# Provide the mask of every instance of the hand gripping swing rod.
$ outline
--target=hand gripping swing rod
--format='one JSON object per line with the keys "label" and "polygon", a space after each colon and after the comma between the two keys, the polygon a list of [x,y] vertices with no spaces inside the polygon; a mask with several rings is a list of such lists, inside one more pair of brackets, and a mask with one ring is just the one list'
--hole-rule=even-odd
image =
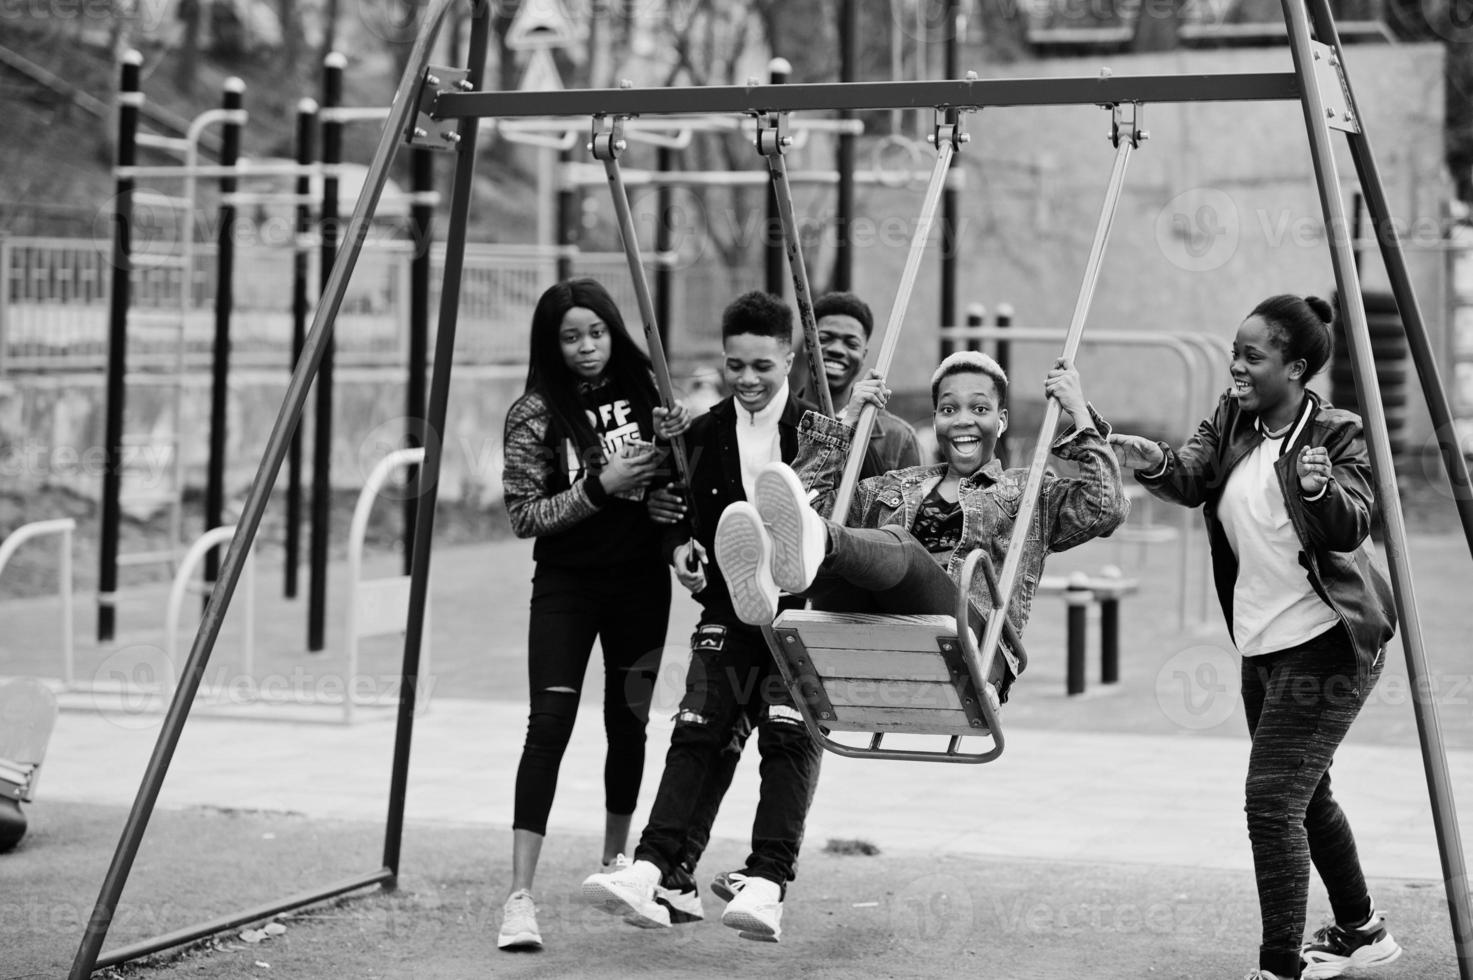
{"label": "hand gripping swing rod", "polygon": [[[994,608],[988,616],[979,653],[981,659],[980,676],[986,677],[997,652],[1028,532],[1032,522],[1060,412],[1059,402],[1047,398],[1044,418],[999,579]],[[1135,104],[1112,106],[1112,140],[1116,147],[1115,159],[1100,216],[1072,318],[1065,340],[1062,356],[1072,362],[1077,352],[1093,297],[1111,228],[1118,206],[1130,153],[1148,135],[1139,129],[1140,106]]]}
{"label": "hand gripping swing rod", "polygon": [[[925,193],[903,272],[874,368],[883,376],[888,374],[903,326],[904,319],[954,153],[969,137],[962,129],[958,109],[938,110],[932,138],[937,148],[937,158]],[[876,413],[874,405],[865,404],[855,425],[850,450],[831,513],[832,520],[845,524]]]}
{"label": "hand gripping swing rod", "polygon": [[[642,320],[644,333],[662,405],[667,409],[673,409],[675,404],[674,390],[654,310],[654,306],[642,260],[628,196],[618,161],[618,154],[627,146],[622,133],[623,117],[614,116],[605,123],[605,116],[595,116],[589,148],[593,155],[603,162],[610,189],[625,254]],[[670,441],[678,482],[689,491],[689,463],[683,437],[677,437]],[[694,508],[688,510],[693,528],[695,519]]]}
{"label": "hand gripping swing rod", "polygon": [[758,151],[766,160],[782,226],[785,246],[802,327],[808,374],[808,397],[828,416],[835,415],[824,369],[806,266],[802,254],[790,184],[783,152],[792,141],[786,132],[788,118],[786,114],[773,113],[764,118],[758,117],[755,143]]}

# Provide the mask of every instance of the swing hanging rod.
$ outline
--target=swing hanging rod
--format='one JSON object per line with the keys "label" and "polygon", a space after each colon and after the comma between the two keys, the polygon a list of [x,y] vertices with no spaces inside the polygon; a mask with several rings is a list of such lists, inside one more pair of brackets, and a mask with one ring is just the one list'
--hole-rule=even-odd
{"label": "swing hanging rod", "polygon": [[[641,317],[645,338],[661,401],[665,408],[673,409],[675,402],[674,389],[642,259],[627,191],[623,182],[618,156],[627,146],[622,130],[623,118],[595,116],[592,123],[592,134],[588,147],[594,157],[603,162],[609,185],[623,245]],[[683,437],[671,439],[672,454],[679,483],[686,488],[690,487],[690,467]],[[694,525],[694,510],[690,517]]]}
{"label": "swing hanging rod", "polygon": [[439,118],[705,114],[732,113],[750,115],[772,112],[836,110],[1023,107],[1027,106],[1252,101],[1299,101],[1303,91],[1294,72],[1050,78],[902,81],[655,88],[636,88],[511,92],[445,92],[434,98],[433,115]]}
{"label": "swing hanging rod", "polygon": [[787,172],[784,151],[793,141],[787,132],[788,119],[786,113],[774,113],[759,118],[754,141],[757,150],[765,159],[768,165],[772,189],[778,210],[802,329],[808,378],[808,398],[819,406],[825,416],[834,416],[834,408],[826,377],[814,312],[809,280],[802,252],[792,194]]}
{"label": "swing hanging rod", "polygon": [[[962,128],[961,113],[954,109],[937,109],[931,140],[936,144],[937,156],[912,238],[906,261],[874,368],[883,377],[887,376],[902,332],[904,320],[954,153],[970,137]],[[854,427],[849,453],[830,516],[835,521],[845,523],[856,486],[876,413],[873,404],[865,404]]]}
{"label": "swing hanging rod", "polygon": [[[1099,277],[1110,232],[1118,206],[1131,153],[1149,134],[1139,129],[1141,107],[1136,105],[1112,106],[1112,127],[1110,137],[1116,148],[1115,159],[1100,216],[1061,356],[1072,363],[1078,350]],[[1013,524],[1013,531],[999,576],[995,607],[988,616],[978,655],[980,676],[987,677],[1000,643],[1015,582],[1020,569],[1023,549],[1034,514],[1061,409],[1056,399],[1046,399],[1044,418],[1025,486]]]}

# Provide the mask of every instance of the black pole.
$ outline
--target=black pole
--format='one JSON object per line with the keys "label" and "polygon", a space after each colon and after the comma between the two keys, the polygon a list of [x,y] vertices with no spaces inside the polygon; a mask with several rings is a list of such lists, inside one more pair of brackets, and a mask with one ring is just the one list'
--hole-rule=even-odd
{"label": "black pole", "polygon": [[[966,327],[981,327],[985,325],[986,309],[985,305],[980,303],[973,303],[968,306],[966,316]],[[980,337],[968,336],[965,341],[965,349],[972,351],[980,351],[983,343]]]}
{"label": "black pole", "polygon": [[[307,646],[310,653],[324,650],[331,513],[331,456],[332,440],[334,340],[330,335],[325,343],[316,383],[313,450],[313,478],[311,507],[308,630]],[[336,257],[338,242],[338,179],[329,169],[342,162],[342,121],[327,118],[327,114],[341,104],[346,57],[333,51],[324,59],[322,108],[323,112],[322,131],[323,194],[320,212],[320,277],[324,287]]]}
{"label": "black pole", "polygon": [[[459,123],[434,360],[426,414],[424,457],[413,496],[419,507],[413,557],[399,701],[382,863],[398,875],[409,764],[430,567],[431,545],[457,323],[465,242],[473,186],[478,121],[472,117]],[[489,4],[475,5],[468,52],[469,82],[473,91],[481,86],[490,33]]]}
{"label": "black pole", "polygon": [[[654,301],[657,325],[662,345],[668,353],[673,295],[673,273],[668,256],[674,242],[674,226],[673,189],[664,180],[657,183],[657,216],[654,245],[656,253],[654,281]],[[657,149],[656,171],[664,175],[674,169],[675,152],[673,148],[661,145]]]}
{"label": "black pole", "polygon": [[[302,352],[310,308],[309,288],[308,284],[310,261],[306,239],[311,230],[311,178],[304,173],[298,176],[295,183],[296,200],[293,251],[292,334],[290,368],[294,370]],[[288,449],[285,529],[284,534],[284,597],[297,597],[300,559],[300,537],[302,482],[302,433],[299,424],[293,431]],[[315,100],[303,99],[297,104],[296,163],[304,168],[314,160],[318,106]]]}
{"label": "black pole", "polygon": [[[208,531],[223,525],[227,439],[230,349],[230,325],[233,302],[234,228],[237,215],[236,205],[230,197],[238,190],[236,177],[221,177],[219,183],[221,199],[218,216],[211,393],[210,428],[205,499],[204,528]],[[242,123],[233,117],[222,124],[220,166],[234,166],[239,159]],[[231,76],[223,84],[222,109],[242,110],[245,85],[240,78]],[[206,589],[203,600],[208,603],[208,592],[217,578],[221,550],[213,547],[204,555],[203,576]]]}
{"label": "black pole", "polygon": [[[423,447],[427,363],[428,359],[432,229],[434,208],[429,198],[435,183],[434,151],[418,147],[411,152],[411,190],[415,196],[410,213],[410,229],[414,252],[410,269],[410,312],[406,396],[406,423],[405,446]],[[403,503],[403,574],[408,575],[412,571],[413,539],[417,525],[416,500],[408,497]],[[418,478],[418,466],[406,466],[406,482],[411,484]]]}
{"label": "black pole", "polygon": [[[768,293],[778,296],[785,296],[785,247],[777,201],[775,193],[769,182],[766,192],[766,204],[763,236],[765,265],[764,288]],[[784,84],[791,73],[791,64],[784,58],[774,58],[769,61],[769,82],[773,84]]]}
{"label": "black pole", "polygon": [[[835,223],[835,261],[832,281],[834,290],[848,291],[852,290],[853,256],[852,228],[855,206],[855,187],[854,178],[857,136],[842,132],[837,139],[837,166],[838,175]],[[857,81],[858,29],[859,0],[839,0],[839,69],[841,82]],[[850,120],[856,118],[854,111],[846,109],[839,113],[839,119]]]}
{"label": "black pole", "polygon": [[581,236],[581,195],[573,182],[562,178],[563,171],[573,160],[573,151],[561,150],[558,155],[559,173],[559,184],[557,194],[557,220],[559,249],[556,262],[556,277],[560,282],[574,276],[573,254]]}
{"label": "black pole", "polygon": [[[118,177],[115,185],[109,321],[109,342],[106,372],[105,453],[100,521],[97,634],[98,643],[111,642],[115,632],[115,605],[121,513],[120,500],[122,473],[128,314],[131,298],[131,239],[132,203],[135,186],[133,178]],[[120,81],[116,158],[118,167],[130,167],[135,164],[138,117],[144,98],[140,90],[142,55],[132,49],[123,56]]]}
{"label": "black pole", "polygon": [[1085,693],[1086,687],[1085,670],[1088,608],[1093,597],[1087,585],[1075,576],[1071,576],[1064,596],[1067,607],[1066,627],[1067,637],[1066,693],[1071,696]]}
{"label": "black pole", "polygon": [[1118,682],[1120,677],[1119,620],[1120,595],[1111,589],[1101,593],[1099,602],[1100,620],[1101,684],[1113,684]]}
{"label": "black pole", "polygon": [[[957,222],[959,207],[959,194],[949,176],[942,196],[940,222],[941,247],[940,264],[940,324],[953,325],[956,321]],[[960,0],[947,0],[944,70],[946,78],[956,78],[959,70],[961,34],[964,22]],[[960,163],[954,154],[949,167],[954,171]],[[923,45],[927,42],[924,37],[918,40]]]}
{"label": "black pole", "polygon": [[[1006,375],[1010,377],[1011,341],[998,339],[995,348],[996,354],[995,359]],[[1010,303],[998,303],[994,324],[999,328],[1008,328],[1013,322],[1013,309]],[[1005,432],[998,440],[995,453],[1005,467],[1008,463],[1008,440]]]}

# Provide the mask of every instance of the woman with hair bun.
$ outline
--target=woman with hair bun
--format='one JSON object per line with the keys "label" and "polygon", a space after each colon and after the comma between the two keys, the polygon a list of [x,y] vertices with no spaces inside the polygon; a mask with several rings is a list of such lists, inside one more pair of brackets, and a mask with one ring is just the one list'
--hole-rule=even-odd
{"label": "woman with hair bun", "polygon": [[[1202,509],[1209,533],[1215,584],[1226,621],[1242,657],[1241,688],[1252,746],[1248,765],[1245,807],[1263,926],[1258,968],[1248,980],[1336,977],[1348,970],[1388,964],[1401,952],[1369,894],[1350,825],[1331,792],[1329,769],[1337,749],[1380,675],[1396,619],[1388,579],[1373,561],[1371,471],[1359,416],[1330,406],[1305,386],[1330,358],[1332,309],[1322,298],[1279,295],[1262,301],[1239,326],[1231,351],[1232,386],[1186,445],[1177,450],[1141,437],[1119,434],[1109,437],[1123,466],[1135,466],[1137,478],[1155,497]],[[1304,941],[1311,864],[1320,873],[1334,917]]]}

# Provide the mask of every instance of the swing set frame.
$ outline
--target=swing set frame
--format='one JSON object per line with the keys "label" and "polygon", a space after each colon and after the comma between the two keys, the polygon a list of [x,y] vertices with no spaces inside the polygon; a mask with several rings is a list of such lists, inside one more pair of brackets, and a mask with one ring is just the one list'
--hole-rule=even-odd
{"label": "swing set frame", "polygon": [[[1448,403],[1371,146],[1360,125],[1329,0],[1281,0],[1294,67],[1293,72],[765,85],[686,88],[497,92],[481,91],[491,32],[489,5],[474,4],[466,69],[432,69],[428,58],[453,0],[430,0],[389,110],[382,135],[323,293],[171,702],[69,973],[72,980],[87,978],[97,970],[373,885],[394,888],[399,870],[410,749],[418,686],[441,443],[428,439],[416,482],[417,519],[411,561],[411,583],[382,861],[376,870],[103,953],[108,931],[319,365],[400,142],[452,151],[455,161],[444,267],[439,325],[425,420],[430,431],[444,431],[447,407],[479,119],[558,116],[594,119],[595,145],[606,135],[605,164],[615,182],[619,119],[637,116],[735,114],[769,118],[777,143],[762,147],[774,177],[780,168],[781,120],[788,112],[932,108],[938,112],[938,167],[960,144],[960,114],[985,108],[1094,104],[1115,110],[1149,103],[1297,101],[1301,104],[1346,332],[1386,537],[1388,563],[1401,628],[1461,980],[1473,980],[1473,929],[1469,885],[1433,687],[1422,683],[1427,666],[1385,416],[1331,140],[1331,130],[1345,133],[1433,422],[1465,537],[1473,552],[1473,495]],[[1001,600],[968,667],[984,682],[1002,632],[1015,562],[1006,560],[994,593]],[[1077,343],[1104,239],[1098,231],[1065,353]],[[878,366],[888,366],[905,303],[896,302]],[[646,337],[659,344],[645,287],[640,294]],[[1046,453],[1058,406],[1050,402],[1038,450]],[[806,334],[811,334],[812,306],[798,293]],[[905,275],[913,281],[917,252],[914,243]],[[662,397],[670,396],[667,370],[659,378]],[[788,243],[791,266],[801,268],[801,258]],[[1031,476],[1026,501],[1038,496]],[[630,263],[637,285],[644,269]],[[1107,200],[1102,227],[1114,213]],[[814,393],[827,391],[819,376]]]}

